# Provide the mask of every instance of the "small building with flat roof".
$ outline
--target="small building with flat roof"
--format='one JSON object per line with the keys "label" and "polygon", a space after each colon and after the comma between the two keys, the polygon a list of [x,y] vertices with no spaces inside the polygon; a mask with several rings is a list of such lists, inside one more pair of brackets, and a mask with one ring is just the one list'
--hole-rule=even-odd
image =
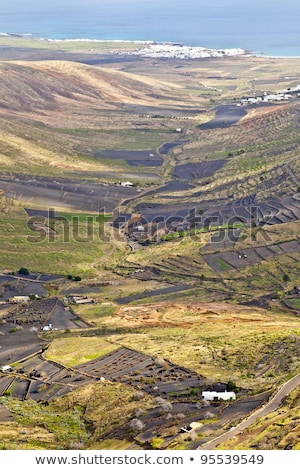
{"label": "small building with flat roof", "polygon": [[203,391],[202,393],[202,397],[204,400],[211,401],[219,401],[223,400],[225,401],[232,400],[236,400],[236,393],[231,391],[229,392],[225,390],[224,392],[208,391]]}
{"label": "small building with flat roof", "polygon": [[29,296],[16,296],[9,298],[9,302],[12,303],[25,303],[29,302],[30,298]]}

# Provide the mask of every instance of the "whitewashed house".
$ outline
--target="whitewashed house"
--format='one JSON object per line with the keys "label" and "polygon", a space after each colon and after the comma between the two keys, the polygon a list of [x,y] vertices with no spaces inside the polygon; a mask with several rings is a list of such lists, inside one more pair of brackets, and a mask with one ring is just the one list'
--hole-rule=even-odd
{"label": "whitewashed house", "polygon": [[236,393],[231,391],[229,392],[225,390],[224,392],[208,391],[203,391],[202,394],[202,398],[205,400],[209,401],[222,400],[226,401],[231,400],[236,400]]}

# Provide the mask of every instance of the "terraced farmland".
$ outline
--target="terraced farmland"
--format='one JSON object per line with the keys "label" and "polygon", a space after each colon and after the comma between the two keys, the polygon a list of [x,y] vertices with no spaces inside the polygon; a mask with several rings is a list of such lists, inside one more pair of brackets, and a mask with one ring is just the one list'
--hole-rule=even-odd
{"label": "terraced farmland", "polygon": [[71,391],[78,387],[100,380],[114,381],[128,384],[138,389],[146,392],[154,396],[159,396],[175,400],[184,397],[189,401],[190,391],[196,388],[200,399],[202,388],[207,385],[207,379],[189,370],[170,363],[166,361],[160,361],[142,353],[123,347],[119,347],[114,351],[77,367],[66,367],[52,361],[46,361],[39,352],[30,358],[19,361],[17,368],[7,374],[0,374],[0,380],[1,394],[5,393],[22,400],[29,399],[40,401],[50,401]]}
{"label": "terraced farmland", "polygon": [[227,251],[222,253],[208,254],[204,255],[205,261],[216,271],[222,272],[231,269],[241,269],[253,264],[257,263],[285,254],[299,253],[300,249],[300,244],[298,240],[293,240],[285,243],[279,243],[275,245],[264,246],[236,251]]}

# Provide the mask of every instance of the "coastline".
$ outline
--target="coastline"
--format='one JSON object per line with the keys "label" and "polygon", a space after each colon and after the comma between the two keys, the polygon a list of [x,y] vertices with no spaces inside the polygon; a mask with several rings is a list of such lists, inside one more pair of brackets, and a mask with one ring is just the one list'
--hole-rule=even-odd
{"label": "coastline", "polygon": [[[118,44],[129,46],[128,50],[110,50],[109,53],[118,55],[119,54],[138,56],[147,58],[191,59],[233,57],[246,57],[272,59],[299,59],[300,55],[276,55],[263,52],[256,52],[240,48],[214,48],[191,45],[186,45],[182,43],[170,41],[157,41],[150,39],[146,40],[130,39],[101,39],[84,37],[78,38],[53,38],[37,37],[29,33],[24,34],[0,32],[0,48],[1,46],[1,39],[32,42],[36,43],[40,42],[44,44],[78,44],[93,45],[97,44],[101,45]],[[138,46],[132,48],[130,46]]]}
{"label": "coastline", "polygon": [[109,51],[113,54],[123,54],[148,58],[183,59],[197,59],[215,57],[223,57],[250,56],[250,52],[240,48],[228,48],[216,49],[199,46],[189,46],[176,42],[160,42],[152,40],[120,40],[116,39],[110,40],[83,38],[74,38],[54,39],[38,38],[28,34],[24,35],[12,34],[0,32],[0,44],[1,38],[8,39],[30,41],[54,44],[82,44],[86,45],[91,44],[122,44],[130,46],[134,46],[127,51],[121,50]]}

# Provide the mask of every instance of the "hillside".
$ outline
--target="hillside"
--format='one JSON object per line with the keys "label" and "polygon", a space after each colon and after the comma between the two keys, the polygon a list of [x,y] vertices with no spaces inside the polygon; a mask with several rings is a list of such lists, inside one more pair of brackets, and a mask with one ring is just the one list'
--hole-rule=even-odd
{"label": "hillside", "polygon": [[[300,168],[299,163],[300,61],[296,59],[272,59],[264,57],[235,57],[200,59],[163,59],[129,56],[130,45],[100,45],[67,43],[61,50],[57,45],[0,37],[0,147],[0,344],[0,365],[11,364],[12,370],[0,371],[0,439],[3,449],[196,449],[232,427],[266,403],[283,384],[299,373],[300,251]],[[225,449],[298,449],[299,393],[295,387],[272,414],[265,416],[234,438],[219,445]],[[222,393],[226,389],[236,392],[237,401],[206,403],[201,394],[206,388]],[[198,431],[187,435],[180,430],[194,421],[201,423]],[[11,302],[18,296],[25,297],[26,305]],[[6,49],[11,39],[11,53]]]}
{"label": "hillside", "polygon": [[[174,109],[187,105],[186,100],[191,101],[188,105],[193,109],[194,104],[185,93],[181,85],[118,70],[58,60],[39,62],[4,61],[0,65],[1,80],[0,91],[1,102],[0,109],[1,128],[0,139],[0,164],[3,170],[26,174],[65,176],[66,172],[73,177],[83,172],[88,176],[111,180],[115,176],[111,171],[111,157],[98,154],[115,150],[129,150],[141,152],[140,158],[156,152],[156,148],[164,143],[169,133],[175,132],[174,127],[161,122],[156,123],[153,130],[148,128],[149,124],[147,114],[153,110],[165,109],[175,97]],[[126,179],[127,166],[134,174],[137,170],[121,155],[116,155],[115,166],[117,171],[124,173]],[[144,121],[146,129],[137,128],[136,120],[140,109],[142,114],[140,126]],[[148,177],[149,168],[145,168],[143,175],[135,175],[136,179]],[[159,180],[159,175],[149,175],[150,180]]]}
{"label": "hillside", "polygon": [[157,101],[154,95],[167,94],[176,88],[174,84],[163,83],[155,79],[130,74],[119,71],[62,61],[35,62],[31,63],[17,61],[12,63],[3,61],[0,65],[1,81],[1,109],[15,111],[21,114],[32,113],[40,113],[44,111],[57,111],[64,113],[64,109],[68,106],[80,107],[93,106],[106,109],[115,109],[120,103],[138,104],[142,101],[144,105],[155,105]]}

